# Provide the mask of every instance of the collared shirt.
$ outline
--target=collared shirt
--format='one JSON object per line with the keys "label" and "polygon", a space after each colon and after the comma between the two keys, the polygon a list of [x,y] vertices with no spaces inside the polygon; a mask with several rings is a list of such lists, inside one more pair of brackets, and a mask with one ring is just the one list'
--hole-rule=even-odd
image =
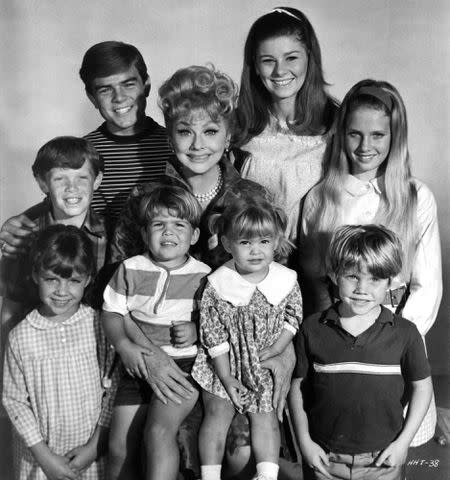
{"label": "collared shirt", "polygon": [[102,378],[108,373],[111,357],[97,317],[93,309],[81,304],[79,310],[70,318],[62,322],[55,322],[39,314],[37,310],[33,310],[20,324],[11,331],[6,353],[3,386],[3,403],[14,426],[28,447],[44,441],[55,454],[63,455],[73,448],[84,444],[90,439],[97,425],[108,426],[111,414],[110,406],[111,402],[102,385]]}
{"label": "collared shirt", "polygon": [[[34,283],[31,278],[30,258],[25,254],[15,258],[4,258],[3,256],[0,260],[0,295],[13,301],[21,303],[30,308],[36,307],[39,301],[37,295]],[[96,264],[97,272],[105,265],[107,242],[107,236],[103,217],[89,209],[81,229],[88,237],[91,241]],[[38,231],[43,230],[49,226],[58,222],[52,217],[50,201],[46,199],[23,213],[38,225]]]}
{"label": "collared shirt", "polygon": [[[441,253],[436,203],[433,195],[427,186],[418,180],[414,179],[417,190],[417,230],[418,234],[416,250],[411,271],[410,278],[397,277],[392,284],[393,289],[405,284],[409,285],[409,295],[401,315],[415,323],[421,335],[425,335],[433,324],[436,318],[442,295],[442,276]],[[331,300],[328,291],[323,263],[317,245],[313,245],[311,233],[314,229],[312,223],[320,203],[316,187],[306,196],[302,219],[300,246],[300,266],[310,285],[305,287],[312,290],[309,295],[304,295],[305,306],[312,297],[315,311],[322,310],[331,304]],[[379,209],[384,187],[384,176],[366,183],[351,175],[347,175],[342,189],[340,206],[337,211],[339,225],[369,224],[374,222]]]}
{"label": "collared shirt", "polygon": [[355,454],[383,449],[392,442],[403,427],[403,409],[405,402],[405,383],[422,380],[430,376],[430,369],[422,340],[415,325],[383,307],[377,320],[361,334],[354,336],[341,327],[337,304],[324,312],[312,315],[303,322],[296,340],[297,363],[294,376],[298,378],[307,378],[307,387],[305,399],[305,410],[308,416],[312,439],[334,452]]}

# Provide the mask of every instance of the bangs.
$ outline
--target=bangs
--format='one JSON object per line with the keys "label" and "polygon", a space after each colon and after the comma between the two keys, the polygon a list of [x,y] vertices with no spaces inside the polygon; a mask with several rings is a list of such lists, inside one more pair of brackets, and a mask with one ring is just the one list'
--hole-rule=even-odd
{"label": "bangs", "polygon": [[228,232],[225,232],[226,235],[235,240],[241,238],[266,237],[270,237],[274,238],[278,236],[277,228],[271,215],[267,212],[254,208],[256,209],[249,208],[234,219],[233,223],[230,227]]}
{"label": "bangs", "polygon": [[81,258],[77,253],[74,255],[66,254],[58,252],[54,252],[50,255],[43,256],[41,260],[40,270],[49,271],[65,279],[72,277],[74,273],[81,275],[90,275],[90,272],[86,268],[86,264],[85,259]]}

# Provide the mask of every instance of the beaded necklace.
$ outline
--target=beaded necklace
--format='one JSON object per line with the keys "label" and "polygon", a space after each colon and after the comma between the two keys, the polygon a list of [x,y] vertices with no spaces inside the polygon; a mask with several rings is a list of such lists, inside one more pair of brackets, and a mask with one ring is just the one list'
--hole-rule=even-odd
{"label": "beaded necklace", "polygon": [[213,188],[209,191],[205,193],[194,193],[195,198],[201,203],[203,203],[207,202],[211,200],[217,195],[221,188],[223,184],[223,180],[222,173],[220,167],[219,168],[219,172],[217,181]]}

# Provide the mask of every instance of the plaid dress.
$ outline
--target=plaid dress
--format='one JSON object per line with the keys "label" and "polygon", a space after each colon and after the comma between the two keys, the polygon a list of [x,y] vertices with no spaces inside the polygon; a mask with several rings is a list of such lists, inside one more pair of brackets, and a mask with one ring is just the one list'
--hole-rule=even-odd
{"label": "plaid dress", "polygon": [[[70,318],[62,322],[54,322],[40,315],[37,310],[33,310],[20,324],[11,331],[5,361],[3,402],[15,430],[14,459],[15,478],[22,480],[45,480],[46,477],[28,448],[42,441],[46,443],[51,451],[58,455],[64,455],[73,448],[83,445],[90,439],[98,424],[108,426],[110,414],[110,400],[102,385],[102,379],[106,372],[109,355],[94,309],[81,304],[79,310]],[[100,459],[85,470],[77,479],[91,480],[104,478],[104,459]]]}

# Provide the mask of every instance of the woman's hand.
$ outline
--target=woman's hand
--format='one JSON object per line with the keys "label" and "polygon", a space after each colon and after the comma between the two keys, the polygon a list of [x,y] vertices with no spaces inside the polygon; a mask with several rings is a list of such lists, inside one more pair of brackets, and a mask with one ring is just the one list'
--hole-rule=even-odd
{"label": "woman's hand", "polygon": [[283,419],[283,413],[288,392],[289,392],[291,379],[295,364],[295,353],[292,341],[280,355],[268,359],[261,362],[261,366],[270,370],[271,371],[274,383],[273,406],[276,409],[278,418],[282,423]]}

